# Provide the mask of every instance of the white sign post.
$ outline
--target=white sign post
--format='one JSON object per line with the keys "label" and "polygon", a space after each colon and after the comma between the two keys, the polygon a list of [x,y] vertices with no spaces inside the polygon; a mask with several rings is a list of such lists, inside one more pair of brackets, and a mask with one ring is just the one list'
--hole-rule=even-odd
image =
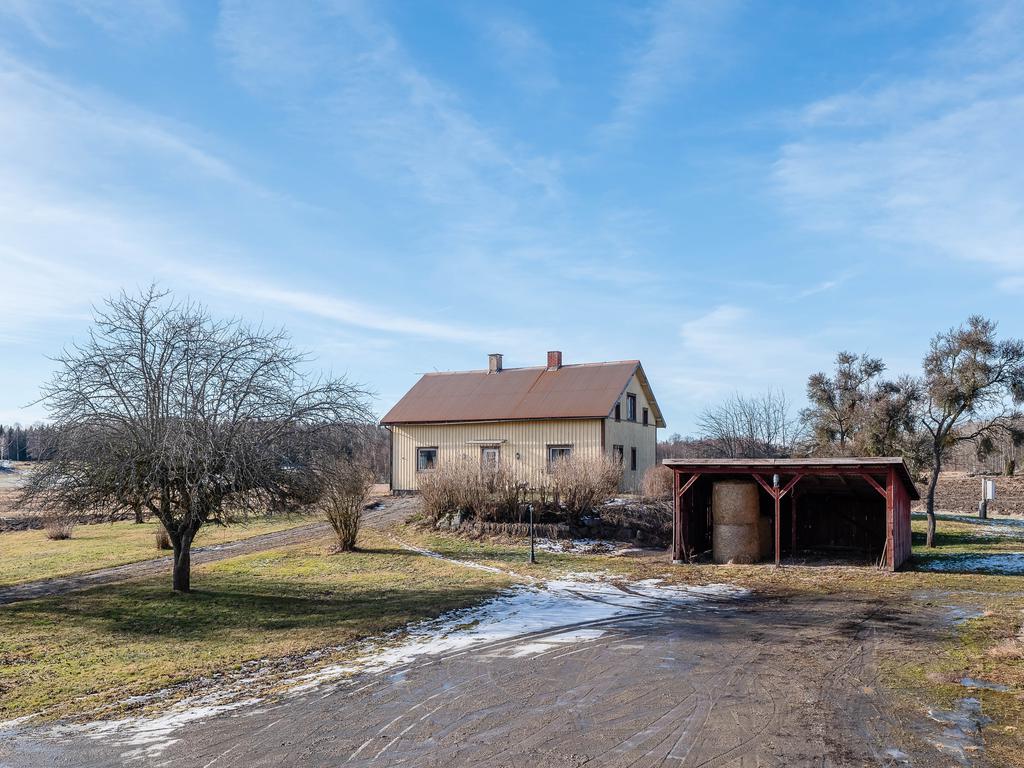
{"label": "white sign post", "polygon": [[988,502],[996,499],[996,491],[995,480],[983,478],[982,483],[982,498],[979,507],[979,519],[987,519],[987,510]]}

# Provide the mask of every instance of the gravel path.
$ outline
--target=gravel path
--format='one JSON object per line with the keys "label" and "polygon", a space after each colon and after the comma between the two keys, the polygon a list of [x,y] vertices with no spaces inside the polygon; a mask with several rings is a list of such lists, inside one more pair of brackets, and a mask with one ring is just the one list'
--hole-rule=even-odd
{"label": "gravel path", "polygon": [[[149,560],[131,563],[76,575],[26,583],[0,589],[0,605],[36,598],[54,596],[95,586],[161,574],[171,574],[171,556]],[[193,566],[266,550],[301,543],[324,535],[329,529],[326,523],[316,523],[251,537],[237,541],[206,547],[196,547],[192,549],[191,560]]]}
{"label": "gravel path", "polygon": [[[96,586],[156,575],[171,574],[171,557],[167,556],[69,576],[26,583],[0,589],[0,606],[20,601],[59,595]],[[331,530],[326,523],[314,523],[222,544],[192,549],[191,561],[194,566],[252,553],[303,543],[323,536]],[[402,521],[418,509],[418,500],[410,497],[386,497],[370,505],[364,514],[364,524],[369,528],[382,530]]]}

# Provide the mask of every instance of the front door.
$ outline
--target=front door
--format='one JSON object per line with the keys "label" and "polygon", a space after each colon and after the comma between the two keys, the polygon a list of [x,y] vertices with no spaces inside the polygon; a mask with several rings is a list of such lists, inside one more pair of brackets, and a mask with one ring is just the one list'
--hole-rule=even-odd
{"label": "front door", "polygon": [[497,469],[500,456],[500,449],[496,446],[486,446],[481,448],[481,469],[488,471],[493,471]]}

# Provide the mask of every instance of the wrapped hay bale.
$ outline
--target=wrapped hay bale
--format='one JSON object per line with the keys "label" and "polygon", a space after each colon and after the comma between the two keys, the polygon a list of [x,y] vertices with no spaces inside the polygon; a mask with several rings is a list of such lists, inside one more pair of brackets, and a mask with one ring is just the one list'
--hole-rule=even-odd
{"label": "wrapped hay bale", "polygon": [[714,525],[757,525],[760,507],[758,486],[752,481],[729,481],[716,481],[713,486],[713,497],[712,504]]}
{"label": "wrapped hay bale", "polygon": [[756,562],[760,559],[760,551],[756,525],[714,525],[713,536],[713,556],[716,563],[748,564]]}
{"label": "wrapped hay bale", "polygon": [[744,564],[756,562],[760,559],[759,506],[758,490],[755,483],[742,481],[721,481],[714,484],[712,498],[713,529],[712,536],[713,559],[717,563],[731,563]]}

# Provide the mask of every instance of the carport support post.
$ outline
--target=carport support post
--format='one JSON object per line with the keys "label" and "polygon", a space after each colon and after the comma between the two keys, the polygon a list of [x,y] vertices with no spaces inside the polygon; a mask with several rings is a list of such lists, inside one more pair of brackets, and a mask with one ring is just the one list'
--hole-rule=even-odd
{"label": "carport support post", "polygon": [[677,470],[673,468],[673,517],[672,540],[672,560],[673,564],[679,564],[683,562],[683,558],[681,538],[682,516],[681,481],[681,473]]}
{"label": "carport support post", "polygon": [[884,564],[894,571],[895,557],[895,496],[896,474],[895,468],[890,467],[887,473],[886,492],[885,496],[886,504],[886,535],[887,553]]}
{"label": "carport support post", "polygon": [[780,479],[778,474],[774,474],[772,480],[773,493],[775,508],[775,523],[774,527],[775,545],[775,566],[781,565],[781,540],[780,536],[781,518],[781,497],[779,485]]}

